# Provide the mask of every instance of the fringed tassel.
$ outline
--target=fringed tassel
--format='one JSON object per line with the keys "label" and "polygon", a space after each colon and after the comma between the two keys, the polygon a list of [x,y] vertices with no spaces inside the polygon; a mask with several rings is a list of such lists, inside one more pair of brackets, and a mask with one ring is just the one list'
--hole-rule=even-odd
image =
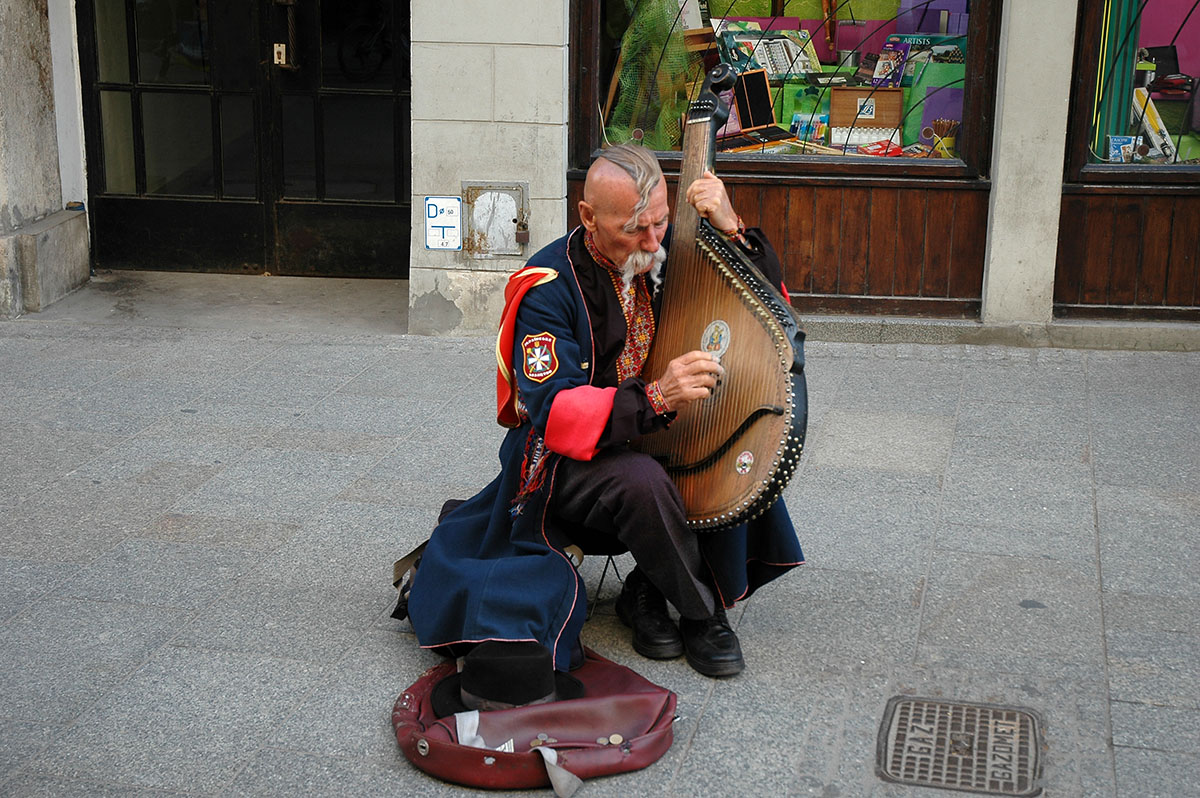
{"label": "fringed tassel", "polygon": [[531,428],[526,442],[521,469],[521,476],[522,486],[513,501],[510,513],[514,517],[522,513],[527,499],[543,487],[545,476],[545,449],[544,440]]}

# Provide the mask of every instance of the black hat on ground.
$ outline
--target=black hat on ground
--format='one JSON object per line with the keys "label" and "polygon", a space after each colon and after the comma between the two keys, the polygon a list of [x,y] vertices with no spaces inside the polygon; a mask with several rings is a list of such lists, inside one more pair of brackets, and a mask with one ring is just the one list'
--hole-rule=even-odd
{"label": "black hat on ground", "polygon": [[463,659],[461,670],[445,678],[435,686],[431,696],[432,707],[438,718],[475,709],[482,710],[505,709],[525,705],[577,698],[584,694],[583,684],[568,674],[554,670],[552,655],[548,648],[537,642],[486,641],[474,647]]}

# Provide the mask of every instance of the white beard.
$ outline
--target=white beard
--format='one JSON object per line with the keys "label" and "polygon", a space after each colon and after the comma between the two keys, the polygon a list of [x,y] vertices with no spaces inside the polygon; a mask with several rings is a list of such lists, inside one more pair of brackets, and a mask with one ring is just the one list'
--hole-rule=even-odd
{"label": "white beard", "polygon": [[655,252],[651,253],[639,249],[630,254],[622,265],[622,280],[625,290],[629,289],[634,277],[640,274],[648,273],[652,288],[652,293],[661,283],[660,270],[666,258],[666,251],[660,246]]}

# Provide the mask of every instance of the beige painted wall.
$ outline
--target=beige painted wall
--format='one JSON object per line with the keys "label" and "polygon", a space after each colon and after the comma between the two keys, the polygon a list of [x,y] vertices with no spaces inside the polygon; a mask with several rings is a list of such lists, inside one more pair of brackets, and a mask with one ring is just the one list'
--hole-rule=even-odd
{"label": "beige painted wall", "polygon": [[[413,232],[410,263],[409,331],[416,334],[469,335],[494,331],[501,310],[503,285],[509,273],[523,265],[526,257],[565,232],[567,112],[568,4],[567,0],[439,0],[414,0],[412,7],[413,104],[412,109],[412,172]],[[424,196],[461,196],[463,180],[529,184],[530,240],[522,256],[477,260],[462,252],[427,250],[424,238]]]}

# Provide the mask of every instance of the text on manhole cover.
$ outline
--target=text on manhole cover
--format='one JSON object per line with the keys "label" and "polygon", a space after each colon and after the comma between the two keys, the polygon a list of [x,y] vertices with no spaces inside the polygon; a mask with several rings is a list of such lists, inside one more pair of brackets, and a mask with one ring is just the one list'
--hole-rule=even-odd
{"label": "text on manhole cover", "polygon": [[1040,756],[1041,744],[1038,718],[1031,710],[994,705],[896,697],[889,701],[879,733],[876,768],[879,777],[897,783],[1009,796],[1034,796],[1041,792]]}

